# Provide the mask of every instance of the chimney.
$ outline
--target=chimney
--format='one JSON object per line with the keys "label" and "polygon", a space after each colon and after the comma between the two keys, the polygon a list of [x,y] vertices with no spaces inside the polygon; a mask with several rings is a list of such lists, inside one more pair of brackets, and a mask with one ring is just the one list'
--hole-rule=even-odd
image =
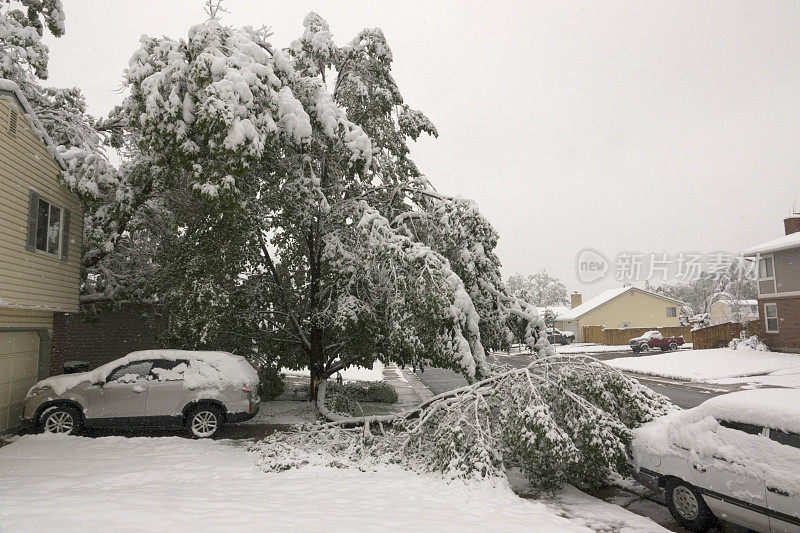
{"label": "chimney", "polygon": [[785,234],[788,235],[800,232],[800,214],[796,213],[784,219]]}
{"label": "chimney", "polygon": [[582,304],[582,295],[579,293],[575,292],[570,295],[571,297],[571,308],[573,309],[578,306]]}

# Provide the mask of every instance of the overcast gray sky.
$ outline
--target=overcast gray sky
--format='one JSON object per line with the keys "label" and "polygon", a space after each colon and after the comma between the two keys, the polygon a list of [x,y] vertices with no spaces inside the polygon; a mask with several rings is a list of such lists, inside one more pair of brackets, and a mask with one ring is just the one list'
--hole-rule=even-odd
{"label": "overcast gray sky", "polygon": [[[382,27],[395,56],[394,73],[407,103],[424,111],[439,128],[440,138],[420,141],[414,148],[415,160],[441,192],[473,198],[501,234],[498,252],[506,274],[547,270],[587,296],[617,284],[612,278],[587,287],[576,278],[575,261],[578,251],[589,246],[612,258],[622,250],[677,253],[683,251],[738,251],[782,234],[782,219],[800,197],[800,104],[800,2],[553,2],[414,1],[370,2],[227,0],[226,24],[273,27],[273,43],[282,47],[301,34],[304,14],[314,9],[328,21],[338,44],[350,40],[361,27]],[[103,115],[121,100],[121,75],[142,34],[185,37],[189,26],[205,19],[201,0],[64,0],[68,27],[64,38],[46,40],[51,47],[50,84],[81,87],[94,114]]]}

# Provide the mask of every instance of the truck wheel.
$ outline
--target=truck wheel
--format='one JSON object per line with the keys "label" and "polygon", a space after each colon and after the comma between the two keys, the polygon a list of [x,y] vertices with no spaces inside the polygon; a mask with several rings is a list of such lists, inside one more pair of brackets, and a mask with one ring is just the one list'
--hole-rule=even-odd
{"label": "truck wheel", "polygon": [[666,352],[670,350],[670,347],[666,346],[662,347],[661,346],[661,351],[664,352]]}
{"label": "truck wheel", "polygon": [[667,482],[665,496],[667,506],[674,519],[685,528],[698,533],[703,533],[716,524],[717,520],[702,498],[692,486],[682,480],[672,479]]}
{"label": "truck wheel", "polygon": [[640,348],[640,352],[644,353],[649,351],[649,344],[645,343],[641,343],[639,347]]}
{"label": "truck wheel", "polygon": [[669,350],[673,351],[677,351],[678,350],[678,346],[676,342],[670,342],[669,346]]}

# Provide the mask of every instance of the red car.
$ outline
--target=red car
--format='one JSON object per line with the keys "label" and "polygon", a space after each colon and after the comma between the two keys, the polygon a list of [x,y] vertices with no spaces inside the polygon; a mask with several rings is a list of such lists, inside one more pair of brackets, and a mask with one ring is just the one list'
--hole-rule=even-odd
{"label": "red car", "polygon": [[629,340],[632,351],[636,353],[649,351],[651,349],[659,348],[663,351],[676,351],[679,346],[683,345],[685,341],[683,336],[673,337],[663,337],[659,331],[655,330],[651,330],[638,337]]}

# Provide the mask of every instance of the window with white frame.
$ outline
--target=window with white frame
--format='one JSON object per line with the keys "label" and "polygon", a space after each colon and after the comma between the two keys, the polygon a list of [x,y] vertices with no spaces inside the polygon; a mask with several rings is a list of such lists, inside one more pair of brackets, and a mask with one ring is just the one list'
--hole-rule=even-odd
{"label": "window with white frame", "polygon": [[764,305],[765,327],[767,332],[779,332],[778,317],[777,304],[773,303],[768,303]]}
{"label": "window with white frame", "polygon": [[759,263],[759,279],[770,279],[774,278],[774,271],[773,260],[772,256],[769,256],[760,258]]}
{"label": "window with white frame", "polygon": [[666,310],[666,315],[668,318],[672,318],[677,317],[677,308],[675,307],[667,307]]}

